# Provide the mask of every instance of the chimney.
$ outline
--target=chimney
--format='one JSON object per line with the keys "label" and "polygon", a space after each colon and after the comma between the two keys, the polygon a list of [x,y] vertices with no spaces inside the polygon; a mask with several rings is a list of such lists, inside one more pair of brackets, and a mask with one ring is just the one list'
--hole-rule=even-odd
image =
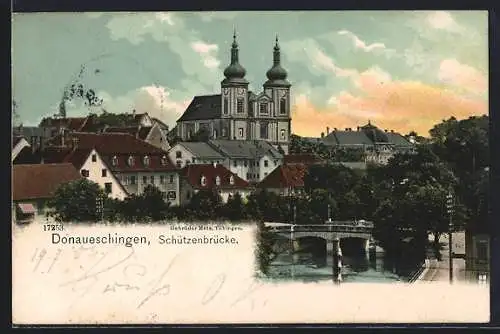
{"label": "chimney", "polygon": [[324,138],[324,134],[325,135],[323,131],[321,134],[321,138]]}
{"label": "chimney", "polygon": [[330,132],[330,128],[328,127],[326,127],[326,135],[328,136]]}

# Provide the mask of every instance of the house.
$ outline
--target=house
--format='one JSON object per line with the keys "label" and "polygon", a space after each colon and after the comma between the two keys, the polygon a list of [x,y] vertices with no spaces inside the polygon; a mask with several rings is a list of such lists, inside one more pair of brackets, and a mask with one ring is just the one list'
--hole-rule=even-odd
{"label": "house", "polygon": [[119,127],[115,126],[111,127],[104,127],[102,131],[104,133],[126,133],[130,134],[134,136],[166,151],[170,149],[170,146],[166,135],[157,123],[156,123],[151,126],[143,126],[139,124],[138,126],[127,126]]}
{"label": "house", "polygon": [[244,199],[250,194],[252,189],[249,183],[236,175],[220,164],[191,164],[183,168],[180,173],[181,175],[181,205],[188,204],[193,194],[194,194],[201,190],[216,190],[221,196],[223,202],[227,202],[228,198],[238,192]]}
{"label": "house", "polygon": [[[78,170],[83,177],[98,184],[107,193],[109,197],[121,200],[125,199],[128,195],[126,190],[100,155],[96,149],[82,148],[76,146],[53,156],[51,160],[56,160],[58,159],[65,163],[70,162]],[[47,156],[47,160],[51,159],[51,157]]]}
{"label": "house", "polygon": [[31,147],[27,140],[23,137],[18,136],[14,136],[12,142],[12,146],[11,161],[13,162],[18,156],[24,148],[28,148],[29,151],[31,151]]}
{"label": "house", "polygon": [[[415,145],[399,133],[390,130],[381,130],[369,121],[366,125],[359,127],[355,130],[351,128],[345,128],[345,130],[339,130],[335,128],[332,132],[328,126],[326,130],[326,135],[322,132],[320,142],[331,149],[342,153],[342,151],[356,151],[360,152],[360,156],[364,156],[363,162],[381,164],[387,164],[390,158],[397,153],[406,153],[414,151]],[[354,161],[342,160],[342,162],[361,162],[359,161]]]}
{"label": "house", "polygon": [[224,164],[229,170],[248,182],[255,183],[259,182],[272,172],[275,168],[282,164],[283,156],[271,143],[261,140],[228,140],[221,139],[217,140],[209,140],[208,144],[217,151],[221,153],[226,159]]}
{"label": "house", "polygon": [[52,137],[60,133],[65,130],[68,131],[81,131],[86,126],[90,119],[90,117],[62,117],[59,116],[55,117],[45,117],[40,123],[38,127],[50,133],[49,137]]}
{"label": "house", "polygon": [[226,157],[216,150],[206,142],[178,142],[169,150],[168,154],[170,159],[179,169],[191,164],[214,164],[212,163],[227,165],[225,163]]}
{"label": "house", "polygon": [[46,203],[52,198],[54,193],[59,186],[65,183],[81,179],[82,177],[76,168],[70,163],[58,163],[56,164],[40,164],[14,165],[12,169],[12,216],[14,221],[18,223],[28,223],[32,221],[39,215],[44,215],[47,210]]}
{"label": "house", "polygon": [[158,188],[165,196],[165,200],[174,205],[179,205],[179,179],[177,171],[169,159],[166,151],[128,134],[120,133],[93,133],[76,132],[66,135],[65,139],[60,135],[53,138],[48,144],[52,145],[46,150],[47,155],[51,155],[50,151],[78,148],[83,149],[94,149],[98,153],[113,175],[117,178],[128,194],[141,194],[148,185],[152,185]]}
{"label": "house", "polygon": [[307,172],[308,168],[305,164],[286,164],[280,166],[272,171],[272,172],[259,183],[257,187],[283,196],[296,195],[304,194],[304,178]]}
{"label": "house", "polygon": [[204,130],[210,139],[222,139],[238,141],[255,140],[263,140],[286,153],[288,153],[291,131],[291,84],[287,79],[288,73],[281,65],[281,52],[277,38],[273,50],[273,65],[265,74],[267,78],[260,92],[256,93],[249,91],[249,83],[245,78],[246,70],[239,62],[238,56],[239,52],[238,45],[234,34],[231,49],[231,62],[225,69],[223,73],[224,77],[220,85],[220,92],[216,94],[195,96],[182,115],[177,121],[176,127],[177,135],[183,141],[190,140],[197,133]]}

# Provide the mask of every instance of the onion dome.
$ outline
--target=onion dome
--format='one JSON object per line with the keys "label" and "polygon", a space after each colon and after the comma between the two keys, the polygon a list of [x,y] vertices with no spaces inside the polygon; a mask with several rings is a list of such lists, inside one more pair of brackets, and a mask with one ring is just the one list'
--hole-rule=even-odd
{"label": "onion dome", "polygon": [[238,48],[238,44],[236,40],[236,32],[233,35],[233,41],[231,51],[231,62],[229,66],[224,70],[224,76],[226,77],[226,81],[236,81],[240,82],[245,81],[244,78],[246,74],[246,70],[239,62]]}
{"label": "onion dome", "polygon": [[273,66],[267,71],[266,75],[268,80],[264,85],[273,85],[288,86],[290,85],[287,80],[287,71],[281,66],[280,59],[280,48],[278,42],[278,37],[276,37],[276,42],[274,47],[273,58]]}

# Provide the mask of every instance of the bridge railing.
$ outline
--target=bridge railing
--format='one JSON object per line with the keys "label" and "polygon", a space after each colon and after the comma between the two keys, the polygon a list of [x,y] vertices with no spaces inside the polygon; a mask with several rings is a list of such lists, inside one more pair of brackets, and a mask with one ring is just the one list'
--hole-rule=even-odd
{"label": "bridge railing", "polygon": [[371,233],[373,229],[372,227],[363,226],[343,225],[292,225],[288,226],[270,226],[268,231],[275,232],[289,232],[287,233],[296,232],[336,232],[359,233]]}

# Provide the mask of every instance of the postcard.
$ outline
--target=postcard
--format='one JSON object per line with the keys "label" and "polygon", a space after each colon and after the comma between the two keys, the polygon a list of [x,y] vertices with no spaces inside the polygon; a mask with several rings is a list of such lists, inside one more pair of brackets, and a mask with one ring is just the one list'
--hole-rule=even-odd
{"label": "postcard", "polygon": [[321,11],[251,12],[190,12],[14,13],[12,23],[12,260],[13,324],[206,324],[485,323],[489,321],[490,242],[489,217],[488,14],[484,11]]}

